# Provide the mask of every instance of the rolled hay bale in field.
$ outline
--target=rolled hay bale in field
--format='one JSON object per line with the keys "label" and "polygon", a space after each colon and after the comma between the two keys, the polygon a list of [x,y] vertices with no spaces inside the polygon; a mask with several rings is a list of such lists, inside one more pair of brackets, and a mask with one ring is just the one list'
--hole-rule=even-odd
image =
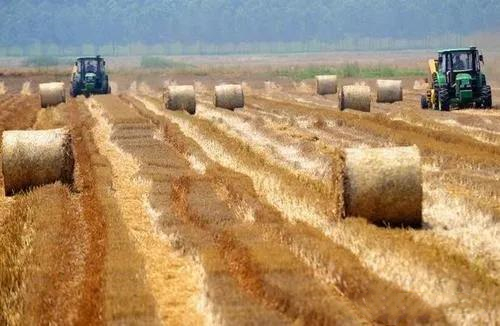
{"label": "rolled hay bale in field", "polygon": [[404,100],[403,99],[403,95],[402,80],[377,80],[377,103],[392,103]]}
{"label": "rolled hay bale in field", "polygon": [[33,187],[52,183],[58,181],[67,184],[72,184],[73,180],[74,160],[71,142],[71,136],[68,130],[64,128],[62,129],[19,131],[4,131],[2,135],[2,171],[4,179],[5,191],[6,195],[12,195],[20,191],[27,190]]}
{"label": "rolled hay bale in field", "polygon": [[320,75],[315,77],[316,81],[316,87],[318,96],[319,95],[323,95],[336,94],[337,92],[337,76],[335,75]]}
{"label": "rolled hay bale in field", "polygon": [[196,100],[194,87],[190,85],[185,85],[181,86],[168,86],[164,94],[164,98],[165,108],[168,110],[173,110],[175,111],[180,110],[184,110],[191,114],[195,114],[196,110]]}
{"label": "rolled hay bale in field", "polygon": [[7,90],[3,81],[0,81],[0,95],[2,95],[6,94]]}
{"label": "rolled hay bale in field", "polygon": [[225,85],[219,85],[215,87],[215,92],[214,105],[219,108],[234,110],[236,108],[244,108],[244,95],[243,90],[241,85],[229,85],[223,84]]}
{"label": "rolled hay bale in field", "polygon": [[115,95],[119,94],[119,87],[117,83],[112,81],[109,81],[109,85],[111,89],[111,94]]}
{"label": "rolled hay bale in field", "polygon": [[415,90],[424,90],[428,89],[429,86],[426,80],[415,80],[413,88]]}
{"label": "rolled hay bale in field", "polygon": [[422,184],[421,159],[419,149],[415,146],[410,147],[381,148],[369,149],[345,149],[344,186],[344,203],[346,216],[354,216],[365,217],[370,221],[377,224],[396,226],[420,226],[422,222],[422,199],[423,195]]}
{"label": "rolled hay bale in field", "polygon": [[297,83],[295,82],[293,83],[295,90],[301,93],[309,93],[313,92],[313,87],[312,87],[305,82],[303,81],[299,82],[301,83]]}
{"label": "rolled hay bale in field", "polygon": [[32,94],[31,87],[31,82],[29,81],[27,81],[23,83],[20,94],[24,96],[30,96]]}
{"label": "rolled hay bale in field", "polygon": [[343,86],[339,93],[339,109],[342,110],[349,109],[361,111],[366,112],[370,112],[371,104],[371,90],[369,86],[361,85],[350,85],[348,86]]}
{"label": "rolled hay bale in field", "polygon": [[139,94],[146,95],[151,95],[155,92],[152,89],[146,82],[142,81],[141,81],[137,87],[137,91]]}
{"label": "rolled hay bale in field", "polygon": [[264,84],[264,90],[269,93],[276,91],[281,91],[281,86],[272,81],[265,81]]}
{"label": "rolled hay bale in field", "polygon": [[50,106],[55,106],[61,103],[65,103],[65,90],[63,82],[52,82],[50,83],[43,83],[39,84],[39,91],[41,103],[42,108],[46,108]]}
{"label": "rolled hay bale in field", "polygon": [[128,93],[133,95],[137,94],[137,81],[133,80],[135,81],[132,81],[129,87],[128,92]]}

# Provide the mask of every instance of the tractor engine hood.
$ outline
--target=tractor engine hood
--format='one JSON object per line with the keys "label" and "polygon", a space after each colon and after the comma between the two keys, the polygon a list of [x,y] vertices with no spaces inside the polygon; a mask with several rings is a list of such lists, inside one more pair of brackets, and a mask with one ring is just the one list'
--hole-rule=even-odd
{"label": "tractor engine hood", "polygon": [[94,83],[96,79],[96,74],[94,73],[86,73],[84,79],[86,83]]}
{"label": "tractor engine hood", "polygon": [[473,80],[472,76],[466,73],[459,73],[456,77],[457,92],[458,98],[459,98],[461,103],[468,103],[472,101],[473,99],[473,95],[472,86]]}
{"label": "tractor engine hood", "polygon": [[468,88],[472,87],[472,83],[473,79],[470,74],[464,73],[458,73],[456,77],[456,82],[462,90],[464,88]]}

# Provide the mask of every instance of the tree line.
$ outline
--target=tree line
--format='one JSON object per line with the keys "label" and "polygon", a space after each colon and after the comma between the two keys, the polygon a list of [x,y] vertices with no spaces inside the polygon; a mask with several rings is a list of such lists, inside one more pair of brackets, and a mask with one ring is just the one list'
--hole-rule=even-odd
{"label": "tree line", "polygon": [[71,0],[3,0],[0,9],[0,46],[25,46],[35,44],[54,44],[60,46],[80,46],[84,44],[117,46],[131,43],[154,44],[189,44],[204,43],[208,44],[298,42],[337,42],[341,40],[361,38],[421,39],[449,34],[466,35],[480,31],[500,29],[500,1],[495,0],[272,0],[106,0],[75,1]]}

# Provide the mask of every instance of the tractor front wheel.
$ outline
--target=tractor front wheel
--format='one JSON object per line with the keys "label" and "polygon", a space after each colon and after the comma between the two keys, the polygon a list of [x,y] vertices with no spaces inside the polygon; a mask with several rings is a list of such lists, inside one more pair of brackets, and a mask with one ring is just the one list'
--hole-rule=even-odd
{"label": "tractor front wheel", "polygon": [[481,91],[482,105],[485,108],[491,108],[492,106],[492,96],[491,87],[489,86],[484,86]]}
{"label": "tractor front wheel", "polygon": [[77,97],[78,93],[76,88],[72,86],[71,85],[70,92],[70,96],[73,97]]}
{"label": "tractor front wheel", "polygon": [[429,107],[429,103],[426,95],[422,95],[421,98],[421,108],[424,109],[428,109]]}
{"label": "tractor front wheel", "polygon": [[449,94],[447,89],[445,88],[441,88],[443,89],[440,89],[438,94],[439,110],[442,111],[449,111],[450,106],[449,103]]}

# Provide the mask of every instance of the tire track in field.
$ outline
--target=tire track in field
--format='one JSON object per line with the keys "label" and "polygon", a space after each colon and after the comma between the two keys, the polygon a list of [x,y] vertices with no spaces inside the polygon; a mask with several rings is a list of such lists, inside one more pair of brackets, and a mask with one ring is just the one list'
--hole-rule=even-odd
{"label": "tire track in field", "polygon": [[[287,174],[276,167],[262,161],[254,151],[234,139],[228,138],[215,126],[196,118],[188,120],[180,116],[169,113],[169,118],[179,125],[183,132],[198,143],[212,159],[231,169],[250,176],[259,193],[288,217],[310,223],[321,229],[331,238],[359,255],[364,264],[385,279],[394,281],[403,288],[417,293],[429,304],[445,308],[447,317],[456,322],[472,319],[477,320],[490,320],[498,306],[498,302],[492,302],[488,299],[498,291],[498,285],[482,271],[477,271],[456,249],[446,245],[443,241],[427,233],[387,230],[368,225],[358,220],[348,220],[343,223],[332,225],[331,214],[322,203],[328,201],[329,196],[324,197],[320,186],[305,195],[290,184],[291,179],[283,179],[280,175]],[[461,291],[464,287],[476,295],[472,298]],[[305,190],[308,186],[307,180],[300,180],[301,188]],[[157,110],[154,104],[143,101],[152,111]],[[407,272],[399,266],[411,266],[412,272]]]}
{"label": "tire track in field", "polygon": [[[102,218],[93,191],[94,178],[92,174],[86,173],[89,165],[88,158],[79,133],[80,124],[69,118],[67,111],[73,111],[77,104],[73,102],[56,109],[64,113],[57,122],[49,118],[45,119],[43,125],[34,119],[39,111],[39,103],[30,97],[21,99],[23,113],[13,119],[8,119],[7,128],[28,128],[27,124],[40,128],[54,128],[56,123],[69,127],[73,126],[72,132],[77,168],[81,173],[76,175],[76,185],[74,189],[58,183],[37,188],[30,192],[14,196],[9,215],[8,224],[2,225],[13,244],[6,244],[11,247],[10,258],[19,257],[17,264],[8,268],[9,279],[18,279],[17,287],[11,289],[11,298],[15,298],[2,313],[4,318],[6,314],[11,315],[10,323],[16,323],[15,318],[22,317],[23,322],[30,324],[48,323],[71,324],[75,323],[90,324],[99,324],[102,304],[100,300],[101,276],[99,267],[103,261],[103,251],[101,246]],[[22,246],[15,248],[16,239],[25,239]],[[81,189],[78,185],[85,185]]]}
{"label": "tire track in field", "polygon": [[[259,234],[266,234],[267,241],[273,239],[272,243],[280,243],[303,261],[313,270],[315,275],[325,283],[334,285],[340,289],[341,293],[351,300],[360,311],[364,311],[368,318],[377,322],[392,323],[402,318],[408,321],[422,319],[438,320],[444,318],[439,312],[430,310],[412,294],[406,293],[379,279],[363,268],[354,256],[343,248],[334,244],[318,232],[303,224],[290,224],[281,220],[280,214],[273,208],[261,203],[257,194],[253,194],[253,187],[250,180],[240,174],[237,178],[220,176],[225,169],[217,165],[215,168],[206,167],[207,175],[213,175],[215,171],[219,172],[214,176],[223,188],[223,195],[230,199],[225,201],[237,212],[242,212],[242,220],[253,222],[258,231],[254,231],[249,227],[238,233],[237,239],[246,238],[259,239]],[[198,156],[202,150],[196,143],[182,135],[175,125],[170,122],[167,116],[149,111],[144,107],[145,116],[160,124],[165,123],[166,137],[182,153],[194,152]],[[401,303],[406,302],[403,306],[412,308],[400,310],[401,306],[393,310],[389,307],[397,307],[397,304],[391,304],[388,300]],[[257,227],[262,223],[266,223],[265,230]],[[131,100],[139,108],[144,105]],[[269,246],[267,251],[277,251]],[[253,217],[248,219],[248,210]],[[295,265],[291,260],[287,265]],[[250,189],[241,193],[244,188]],[[209,158],[201,158],[206,162]],[[281,261],[284,255],[280,253]],[[230,175],[235,173],[224,172]],[[402,317],[403,310],[406,316]],[[332,271],[331,266],[336,266]]]}
{"label": "tire track in field", "polygon": [[[239,214],[232,211],[226,202],[218,197],[216,188],[207,167],[207,174],[200,176],[187,171],[174,178],[161,177],[155,182],[170,183],[178,186],[155,189],[165,194],[170,193],[172,205],[163,205],[156,203],[158,209],[176,213],[177,218],[172,221],[172,214],[166,214],[163,228],[167,235],[176,234],[176,240],[184,250],[199,255],[205,269],[207,288],[210,292],[212,301],[210,309],[219,313],[213,318],[231,323],[241,321],[264,322],[269,320],[281,323],[285,321],[289,322],[298,318],[312,323],[360,321],[360,318],[347,301],[337,294],[332,286],[325,286],[309,275],[308,269],[290,252],[269,241],[262,238],[262,231],[272,226],[273,221],[247,225],[237,222]],[[219,296],[217,289],[221,286],[226,288],[231,301]],[[251,299],[242,301],[238,290]],[[248,233],[254,234],[254,237],[244,237],[245,242],[239,237]],[[269,258],[271,254],[281,258],[277,260]],[[169,160],[180,156],[172,153]],[[221,263],[213,263],[214,258]],[[226,275],[223,279],[217,274]],[[237,288],[231,290],[230,285]],[[237,299],[237,303],[229,304]],[[267,247],[271,250],[262,250]],[[304,300],[309,297],[309,301]]]}
{"label": "tire track in field", "polygon": [[[413,138],[409,136],[404,138],[397,136],[398,130],[396,126],[392,127],[389,120],[374,119],[361,114],[355,114],[346,112],[338,114],[331,110],[309,108],[294,104],[289,104],[281,101],[263,100],[259,98],[266,109],[284,116],[293,115],[294,117],[308,114],[319,119],[336,121],[342,128],[348,125],[354,128],[361,125],[359,134],[368,139],[384,136],[394,144],[405,145],[413,144],[412,139],[417,140],[416,144],[425,150],[423,157],[426,166],[437,166],[440,172],[436,175],[424,168],[425,189],[430,190],[425,193],[424,204],[426,214],[424,218],[430,226],[436,226],[435,231],[461,245],[467,256],[484,269],[488,270],[490,275],[497,278],[500,272],[500,264],[498,258],[498,247],[496,239],[500,226],[497,222],[500,216],[498,208],[498,192],[500,181],[495,176],[499,167],[497,163],[486,167],[479,167],[474,163],[462,163],[462,153],[466,144],[472,149],[481,144],[467,137],[457,136],[462,143],[458,142],[460,148],[454,149],[454,143],[449,144],[444,142],[457,134],[448,130],[443,140],[437,139],[431,139],[437,145],[428,144],[430,135],[435,135],[435,131],[431,131],[429,136]],[[460,206],[451,206],[444,193],[458,198],[456,202]],[[457,170],[470,172],[470,177],[465,178],[457,175]],[[440,222],[442,214],[446,215],[447,225],[443,228]],[[326,140],[313,128],[308,128],[322,140]],[[372,122],[369,129],[363,127],[364,120]],[[496,151],[496,147],[489,145],[483,145],[489,151]],[[450,147],[443,156],[443,147]],[[480,217],[481,223],[477,224],[476,216]],[[436,189],[441,196],[431,196],[436,193]],[[392,131],[386,130],[388,123]],[[465,238],[460,235],[469,232]],[[349,121],[353,116],[356,121]],[[463,222],[465,215],[467,223]],[[480,177],[473,176],[481,173]],[[471,205],[477,209],[470,209]],[[250,105],[254,105],[252,99]]]}
{"label": "tire track in field", "polygon": [[[480,141],[488,143],[497,144],[500,142],[499,134],[500,130],[500,114],[495,110],[486,110],[470,109],[454,110],[450,112],[440,112],[428,110],[422,110],[420,107],[420,93],[406,90],[404,96],[404,101],[391,104],[372,102],[372,112],[385,114],[391,119],[405,121],[411,124],[416,124],[437,130],[444,128],[452,128],[457,132]],[[338,107],[338,99],[334,96],[322,96],[293,92],[289,94],[275,93],[268,94],[267,98],[296,102],[300,104],[309,105],[331,109]]]}
{"label": "tire track in field", "polygon": [[154,214],[146,204],[146,196],[150,190],[150,182],[139,176],[140,168],[139,163],[127,151],[133,146],[152,150],[146,141],[151,134],[151,126],[147,121],[136,114],[130,115],[127,107],[113,101],[113,96],[102,96],[86,102],[87,109],[96,123],[90,132],[96,141],[96,150],[100,155],[95,158],[97,164],[110,161],[101,167],[99,173],[106,181],[98,188],[105,205],[108,228],[107,243],[108,248],[104,270],[105,284],[104,320],[108,323],[171,324],[199,324],[203,321],[196,307],[199,288],[197,268],[189,260],[179,256],[158,235],[151,219]]}

